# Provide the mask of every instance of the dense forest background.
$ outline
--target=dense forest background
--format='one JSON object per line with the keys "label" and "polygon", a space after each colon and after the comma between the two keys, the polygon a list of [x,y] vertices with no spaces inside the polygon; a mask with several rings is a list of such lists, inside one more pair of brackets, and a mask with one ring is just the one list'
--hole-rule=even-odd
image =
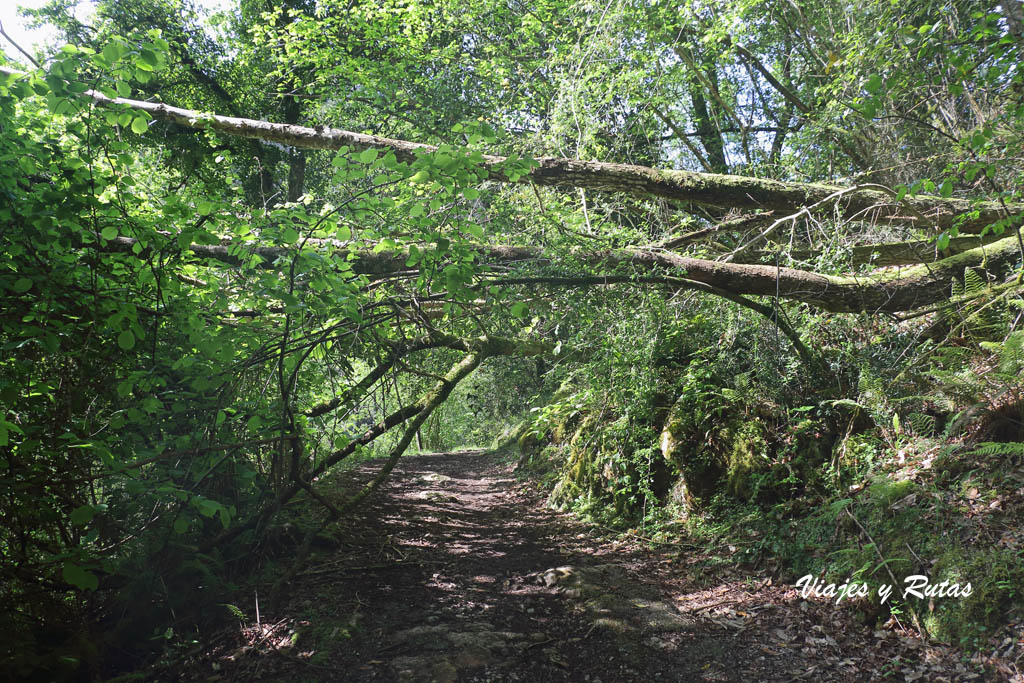
{"label": "dense forest background", "polygon": [[[733,561],[771,567],[785,578],[811,572],[877,583],[914,572],[974,583],[970,600],[894,604],[865,618],[901,620],[924,635],[969,649],[986,649],[1021,621],[1024,424],[1024,242],[1019,231],[1024,210],[1024,13],[1018,0],[586,2],[494,0],[243,0],[213,14],[188,0],[100,0],[87,24],[74,18],[72,0],[55,0],[30,15],[59,33],[61,44],[0,69],[0,569],[6,673],[38,680],[96,676],[140,665],[224,618],[229,596],[269,563],[267,549],[287,518],[306,545],[355,507],[373,506],[372,492],[403,454],[468,446],[502,447],[550,491],[550,502],[618,529],[741,547]],[[340,505],[325,494],[336,470],[380,457],[380,477]]]}

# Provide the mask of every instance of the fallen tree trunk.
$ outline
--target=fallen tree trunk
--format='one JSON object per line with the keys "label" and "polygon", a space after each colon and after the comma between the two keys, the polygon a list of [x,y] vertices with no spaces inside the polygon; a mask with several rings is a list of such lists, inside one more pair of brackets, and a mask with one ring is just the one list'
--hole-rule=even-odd
{"label": "fallen tree trunk", "polygon": [[[789,182],[732,175],[661,169],[625,164],[546,157],[537,160],[538,165],[522,175],[509,175],[504,169],[506,157],[483,154],[482,163],[497,181],[601,190],[716,207],[793,213],[811,206],[834,206],[842,218],[912,226],[939,231],[956,227],[963,233],[977,233],[999,220],[1024,213],[1024,206],[917,195],[897,201],[890,190],[877,185],[845,187],[825,184]],[[81,93],[99,106],[111,106],[145,112],[155,119],[199,130],[213,130],[220,133],[278,143],[297,148],[331,150],[346,148],[353,150],[375,149],[393,153],[399,161],[410,162],[437,149],[432,145],[363,134],[329,127],[310,127],[205,113],[160,103],[110,97],[93,89]],[[21,72],[0,66],[0,74],[27,75]]]}
{"label": "fallen tree trunk", "polygon": [[[571,264],[597,270],[583,274],[587,281],[576,286],[592,286],[600,283],[602,277],[623,279],[633,273],[660,273],[687,279],[735,295],[763,295],[803,302],[830,312],[904,312],[945,300],[949,296],[951,278],[962,276],[964,268],[984,266],[994,271],[1008,268],[1019,259],[1018,236],[1015,232],[990,244],[983,244],[932,263],[866,274],[828,275],[797,269],[754,264],[726,263],[684,256],[670,252],[632,248],[612,250],[574,250],[557,254],[539,247],[511,246],[476,246],[475,250],[482,266],[536,265],[557,266],[569,270]],[[352,250],[332,240],[311,240],[306,241],[307,248],[321,250],[347,264],[355,274],[380,275],[411,272],[407,262],[409,255],[405,250],[384,251]],[[215,245],[193,245],[188,248],[195,257],[236,265],[241,261],[229,244]],[[276,269],[278,260],[295,252],[293,247],[257,247],[252,252],[262,258],[261,267]],[[131,238],[120,237],[105,244],[97,244],[98,249],[132,253],[136,242]],[[580,279],[577,272],[566,277]]]}
{"label": "fallen tree trunk", "polygon": [[[780,212],[806,211],[808,206],[832,206],[842,216],[941,229],[981,230],[1008,215],[1024,212],[1024,206],[972,202],[961,199],[918,196],[897,201],[888,189],[875,186],[841,188],[829,185],[785,182],[735,176],[655,169],[633,165],[546,158],[521,177],[505,174],[505,157],[483,156],[483,163],[497,180],[608,190],[714,206]],[[950,278],[961,275],[963,268],[984,264],[1001,269],[1014,261],[1023,241],[1015,230],[1012,235],[987,246],[976,247],[933,263],[900,271],[866,275],[834,276],[796,269],[750,264],[724,263],[650,250],[626,249],[569,253],[571,260],[596,270],[628,267],[642,272],[663,271],[736,295],[768,295],[809,303],[828,312],[907,311],[944,300],[948,293]],[[101,106],[128,107],[175,124],[314,149],[379,149],[389,151],[402,161],[414,161],[420,153],[436,150],[433,146],[327,128],[316,128],[200,113],[163,104],[110,97],[91,89],[82,94]],[[246,252],[259,256],[264,267],[277,268],[273,261],[291,251],[284,247],[256,247],[250,252],[224,245],[190,245],[189,250],[196,256],[238,265]],[[484,264],[503,265],[523,261],[549,264],[565,257],[532,247],[478,246],[476,250]],[[377,253],[358,251],[350,265],[355,273],[384,274],[407,270],[404,250]],[[134,239],[121,237],[94,245],[100,249],[145,254]],[[306,245],[351,255],[344,245],[310,239]],[[17,73],[0,67],[0,73]]]}

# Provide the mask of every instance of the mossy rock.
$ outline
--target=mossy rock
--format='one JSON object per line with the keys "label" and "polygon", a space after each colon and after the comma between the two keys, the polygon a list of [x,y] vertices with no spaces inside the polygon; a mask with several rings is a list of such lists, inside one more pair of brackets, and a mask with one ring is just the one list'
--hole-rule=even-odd
{"label": "mossy rock", "polygon": [[930,635],[944,642],[970,647],[982,644],[989,633],[1005,622],[1008,614],[1013,610],[1019,611],[1024,605],[1024,560],[1020,552],[1004,548],[993,548],[985,550],[957,548],[946,552],[937,559],[929,574],[934,584],[947,580],[961,585],[971,584],[971,596],[955,598],[936,598],[926,602],[924,620]]}
{"label": "mossy rock", "polygon": [[533,431],[526,431],[521,434],[515,442],[520,451],[524,453],[531,452],[537,449],[541,441]]}
{"label": "mossy rock", "polygon": [[724,477],[725,490],[731,495],[742,500],[750,500],[757,492],[758,487],[754,479],[755,475],[767,472],[770,468],[769,448],[762,425],[756,421],[737,421],[729,424],[723,434],[723,440],[726,446],[724,457],[725,472]]}
{"label": "mossy rock", "polygon": [[493,441],[492,446],[493,450],[504,450],[515,447],[519,447],[519,443],[523,436],[529,432],[530,425],[528,420],[523,420],[504,429]]}
{"label": "mossy rock", "polygon": [[680,416],[678,403],[670,413],[660,438],[661,452],[666,462],[676,470],[684,481],[683,489],[687,507],[691,513],[721,493],[735,500],[768,502],[793,497],[820,476],[821,464],[831,458],[836,431],[822,421],[807,420],[794,424],[786,433],[783,442],[772,435],[767,418],[742,414],[725,417],[710,430],[699,433],[691,433],[693,429],[684,416]]}
{"label": "mossy rock", "polygon": [[588,415],[583,418],[568,444],[568,455],[558,481],[549,499],[552,504],[561,507],[570,503],[580,496],[588,493],[592,495],[599,492],[601,473],[595,459],[590,437],[597,428],[597,416]]}
{"label": "mossy rock", "polygon": [[697,445],[696,439],[687,437],[681,431],[680,422],[673,420],[670,413],[670,419],[661,435],[661,451],[663,456],[680,474],[683,484],[672,489],[685,500],[685,506],[691,511],[723,490],[732,496],[745,500],[753,496],[759,489],[752,476],[770,470],[769,448],[763,427],[759,421],[737,418],[712,431]]}
{"label": "mossy rock", "polygon": [[555,444],[561,444],[566,442],[568,437],[573,434],[580,421],[580,413],[575,411],[562,417],[552,424],[549,429],[550,441]]}

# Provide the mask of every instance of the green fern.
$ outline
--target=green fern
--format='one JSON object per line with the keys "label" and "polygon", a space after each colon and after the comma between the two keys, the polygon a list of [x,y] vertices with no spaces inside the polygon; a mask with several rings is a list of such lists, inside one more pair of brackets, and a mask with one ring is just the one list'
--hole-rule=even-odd
{"label": "green fern", "polygon": [[242,622],[246,622],[246,618],[244,612],[240,608],[235,605],[226,603],[221,604],[237,619]]}
{"label": "green fern", "polygon": [[907,421],[913,433],[918,436],[933,436],[935,432],[936,420],[935,416],[915,412],[908,415]]}
{"label": "green fern", "polygon": [[941,313],[945,323],[962,330],[966,336],[979,340],[989,340],[998,339],[1004,335],[1012,318],[1014,302],[1020,300],[1009,298],[1016,295],[1019,288],[1006,285],[992,286],[984,268],[965,268],[963,281],[953,277],[951,287],[952,305],[945,308]]}
{"label": "green fern", "polygon": [[1000,373],[1011,376],[1019,375],[1024,367],[1024,332],[1016,331],[1007,336],[1002,342],[981,342],[980,346],[991,353],[998,355],[998,368]]}
{"label": "green fern", "polygon": [[966,455],[973,455],[993,457],[1024,457],[1024,443],[1020,442],[983,442],[978,444],[976,448]]}
{"label": "green fern", "polygon": [[876,423],[881,424],[888,421],[891,408],[887,395],[887,387],[885,382],[870,366],[865,364],[860,369],[858,380],[858,396],[857,403],[866,408],[868,412]]}
{"label": "green fern", "polygon": [[987,287],[987,279],[982,268],[966,268],[964,274],[964,293],[970,295],[979,293]]}
{"label": "green fern", "polygon": [[866,406],[847,398],[832,400],[824,402],[835,407],[844,407],[862,410],[867,410]]}
{"label": "green fern", "polygon": [[962,281],[954,277],[951,288],[952,299],[955,305],[945,309],[942,314],[947,324],[954,325],[962,325],[963,332],[968,336],[981,340],[990,340],[999,338],[1004,334],[1008,321],[1006,295],[1001,293],[1002,287],[992,289],[987,272],[982,268],[965,268]]}
{"label": "green fern", "polygon": [[1008,375],[1019,375],[1024,369],[1024,331],[1017,331],[1010,334],[1003,342],[1000,357],[1000,371]]}

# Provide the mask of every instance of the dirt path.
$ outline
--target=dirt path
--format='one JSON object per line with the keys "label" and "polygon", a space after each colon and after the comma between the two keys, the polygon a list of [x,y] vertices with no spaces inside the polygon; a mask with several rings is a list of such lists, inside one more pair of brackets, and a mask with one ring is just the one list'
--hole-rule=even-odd
{"label": "dirt path", "polygon": [[[604,540],[593,530],[547,509],[494,455],[441,454],[405,458],[362,516],[347,521],[340,547],[314,557],[290,584],[280,607],[208,650],[182,678],[208,680],[355,681],[601,681],[726,681],[1007,680],[1006,676],[961,663],[955,652],[885,631],[874,631],[857,624],[855,614],[826,604],[803,602],[794,589],[725,562],[713,571],[710,558],[677,548],[654,552],[632,544]],[[352,484],[370,478],[378,465],[370,463],[351,472]]]}

